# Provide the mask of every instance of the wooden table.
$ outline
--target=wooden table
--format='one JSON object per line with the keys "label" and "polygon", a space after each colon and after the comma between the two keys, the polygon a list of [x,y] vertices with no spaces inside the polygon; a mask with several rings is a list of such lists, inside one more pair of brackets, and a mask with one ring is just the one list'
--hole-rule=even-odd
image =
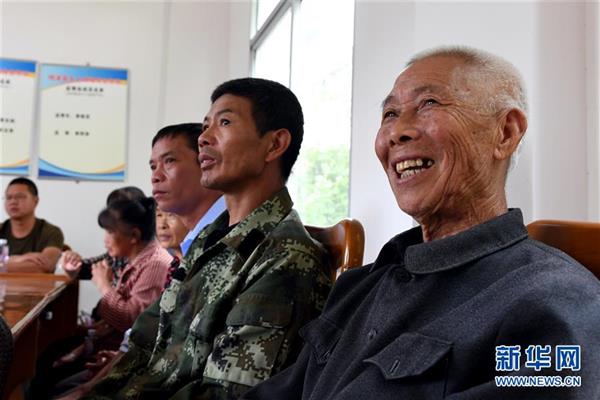
{"label": "wooden table", "polygon": [[50,274],[26,273],[0,273],[0,314],[4,317],[11,329],[15,346],[14,355],[5,391],[4,398],[20,398],[20,392],[19,385],[34,375],[37,358],[51,342],[74,334],[77,326],[78,291],[78,280],[71,281],[68,277]]}

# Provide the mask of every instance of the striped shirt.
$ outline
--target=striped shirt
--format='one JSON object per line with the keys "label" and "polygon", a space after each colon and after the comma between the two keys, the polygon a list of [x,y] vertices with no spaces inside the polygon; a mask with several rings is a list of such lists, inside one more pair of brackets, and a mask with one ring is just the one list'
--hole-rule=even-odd
{"label": "striped shirt", "polygon": [[152,240],[136,257],[125,266],[119,278],[116,286],[103,296],[98,305],[99,315],[110,325],[122,332],[131,327],[138,315],[160,296],[167,276],[172,257],[166,250],[159,246],[157,240]]}

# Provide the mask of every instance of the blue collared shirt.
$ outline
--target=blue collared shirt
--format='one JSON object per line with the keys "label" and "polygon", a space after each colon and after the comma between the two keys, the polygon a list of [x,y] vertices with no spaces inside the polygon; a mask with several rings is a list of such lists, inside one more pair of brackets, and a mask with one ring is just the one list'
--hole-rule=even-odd
{"label": "blue collared shirt", "polygon": [[207,225],[213,222],[222,212],[226,210],[226,206],[224,196],[221,196],[209,209],[200,219],[197,223],[195,227],[189,232],[180,244],[183,256],[185,256],[190,246],[201,230]]}

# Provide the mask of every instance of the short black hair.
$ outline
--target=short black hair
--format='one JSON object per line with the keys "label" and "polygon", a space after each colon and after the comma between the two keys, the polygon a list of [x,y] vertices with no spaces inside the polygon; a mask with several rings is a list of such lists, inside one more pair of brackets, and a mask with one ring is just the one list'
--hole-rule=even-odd
{"label": "short black hair", "polygon": [[281,158],[281,171],[283,179],[287,181],[293,166],[298,156],[303,138],[303,129],[304,121],[302,108],[297,98],[291,90],[279,83],[270,80],[255,78],[242,78],[224,82],[215,89],[211,95],[211,102],[213,103],[222,96],[228,94],[248,99],[252,106],[252,115],[256,126],[260,134],[263,135],[270,131],[281,129],[287,129],[291,135],[290,145]]}
{"label": "short black hair", "polygon": [[172,125],[161,128],[156,134],[152,140],[152,147],[154,147],[155,143],[165,138],[169,138],[172,139],[178,137],[183,137],[187,140],[188,147],[197,153],[199,152],[198,145],[198,138],[202,132],[202,128],[203,124],[199,123],[181,123],[183,124]]}
{"label": "short black hair", "polygon": [[155,235],[156,225],[155,216],[156,204],[153,198],[149,197],[135,200],[125,199],[117,200],[111,203],[104,209],[100,213],[98,217],[98,223],[103,229],[122,232],[128,235],[133,228],[138,228],[141,234],[141,241],[146,243],[153,239]]}
{"label": "short black hair", "polygon": [[15,184],[19,184],[26,185],[28,189],[28,190],[33,196],[37,197],[38,195],[38,191],[37,187],[33,181],[27,178],[23,177],[17,177],[10,181],[7,187],[8,187]]}
{"label": "short black hair", "polygon": [[142,199],[146,197],[144,193],[140,188],[133,186],[128,186],[119,188],[112,191],[107,197],[106,204],[109,205],[113,202],[121,200],[138,200]]}

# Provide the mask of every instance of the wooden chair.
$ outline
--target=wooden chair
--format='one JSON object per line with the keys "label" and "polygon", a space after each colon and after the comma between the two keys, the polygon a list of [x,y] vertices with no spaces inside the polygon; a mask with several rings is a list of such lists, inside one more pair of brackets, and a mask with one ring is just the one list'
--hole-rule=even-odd
{"label": "wooden chair", "polygon": [[307,230],[314,239],[323,244],[326,249],[329,253],[330,269],[330,276],[333,281],[344,271],[350,268],[361,266],[363,261],[365,238],[363,226],[358,220],[352,219],[343,219],[338,223],[329,227],[324,227],[306,226]]}
{"label": "wooden chair", "polygon": [[590,270],[594,275],[600,279],[600,223],[552,220],[539,220],[531,223],[527,227],[530,237],[561,250],[568,254]]}

